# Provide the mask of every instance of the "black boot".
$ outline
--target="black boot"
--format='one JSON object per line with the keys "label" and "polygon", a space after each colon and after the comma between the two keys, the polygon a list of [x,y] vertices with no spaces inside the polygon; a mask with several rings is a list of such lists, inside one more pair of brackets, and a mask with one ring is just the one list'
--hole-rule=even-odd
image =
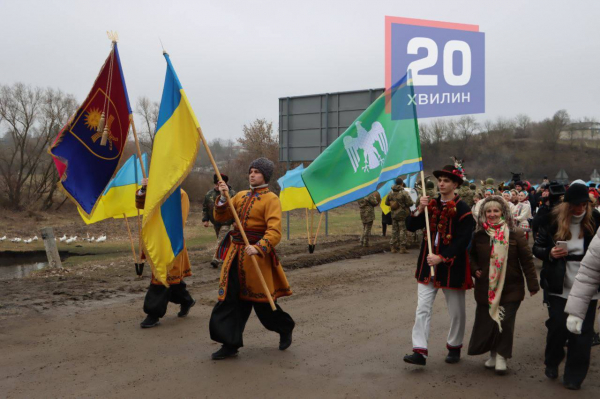
{"label": "black boot", "polygon": [[178,312],[178,317],[186,317],[189,313],[190,309],[195,305],[196,301],[194,300],[192,300],[192,302],[188,304],[182,304],[180,307],[180,312]]}
{"label": "black boot", "polygon": [[406,355],[403,360],[407,363],[424,366],[426,365],[426,359],[422,354],[415,352],[414,352],[410,355]]}
{"label": "black boot", "polygon": [[576,384],[571,382],[564,382],[565,389],[566,388],[570,390],[579,390],[581,389],[581,385],[580,384]]}
{"label": "black boot", "polygon": [[595,333],[592,343],[592,346],[595,346],[600,345],[600,333]]}
{"label": "black boot", "polygon": [[288,333],[284,334],[280,334],[280,337],[279,350],[285,350],[291,346],[292,342],[292,333],[291,331]]}
{"label": "black boot", "polygon": [[222,345],[221,349],[211,355],[212,360],[222,360],[230,357],[234,357],[238,355],[238,350],[237,348],[226,345]]}
{"label": "black boot", "polygon": [[459,348],[457,349],[449,349],[449,352],[445,360],[446,363],[453,364],[457,363],[460,361],[460,357],[461,349]]}
{"label": "black boot", "polygon": [[554,380],[558,378],[558,367],[553,367],[547,366],[545,369],[545,375],[550,379]]}
{"label": "black boot", "polygon": [[143,328],[151,328],[160,325],[160,323],[159,318],[158,318],[148,315],[144,321],[140,323],[140,327]]}
{"label": "black boot", "polygon": [[210,265],[214,268],[218,268],[219,264],[220,263],[216,260],[212,260],[210,263]]}

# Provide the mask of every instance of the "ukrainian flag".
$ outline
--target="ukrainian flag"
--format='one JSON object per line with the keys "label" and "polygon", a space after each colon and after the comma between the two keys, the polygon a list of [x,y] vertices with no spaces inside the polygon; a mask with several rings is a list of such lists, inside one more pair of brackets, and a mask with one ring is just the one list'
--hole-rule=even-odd
{"label": "ukrainian flag", "polygon": [[280,196],[282,211],[288,211],[301,208],[316,209],[316,207],[307,189],[301,176],[301,174],[304,169],[302,164],[288,172],[277,181],[281,189]]}
{"label": "ukrainian flag", "polygon": [[387,182],[377,190],[379,193],[382,199],[380,203],[380,209],[381,207],[383,213],[387,215],[391,210],[391,208],[387,205],[385,203],[386,200],[388,195],[391,190],[392,186],[395,184],[395,180],[391,180]]}
{"label": "ukrainian flag", "polygon": [[[92,224],[108,218],[122,218],[124,214],[128,217],[137,216],[137,209],[135,203],[135,194],[141,184],[143,176],[140,163],[136,155],[132,155],[122,166],[110,182],[100,198],[92,215],[88,218],[84,212],[78,207],[80,215],[86,224]],[[148,170],[148,163],[147,156],[144,152],[142,155],[142,161],[144,165],[144,170]]]}
{"label": "ukrainian flag", "polygon": [[145,212],[142,224],[142,236],[145,253],[152,267],[154,277],[167,287],[167,273],[172,268],[174,260],[183,251],[184,243],[180,185],[189,173],[196,159],[200,143],[200,137],[198,132],[199,124],[179,80],[168,55],[164,53],[167,64],[167,70],[159,112],[154,142],[145,203]]}

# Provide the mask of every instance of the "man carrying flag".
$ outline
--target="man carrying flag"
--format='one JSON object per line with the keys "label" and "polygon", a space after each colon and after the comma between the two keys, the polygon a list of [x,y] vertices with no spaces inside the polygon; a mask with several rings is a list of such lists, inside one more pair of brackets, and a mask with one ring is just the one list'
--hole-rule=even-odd
{"label": "man carrying flag", "polygon": [[180,317],[185,316],[194,302],[185,289],[185,284],[180,280],[191,272],[183,234],[183,230],[189,207],[189,200],[180,185],[189,173],[196,159],[200,141],[198,131],[199,125],[169,58],[168,54],[164,53],[167,63],[167,70],[158,118],[146,193],[142,231],[144,253],[152,268],[153,280],[146,298],[144,309],[149,317],[142,323],[142,327],[150,327],[157,324],[157,319],[164,311],[169,300],[176,303],[181,303]]}
{"label": "man carrying flag", "polygon": [[54,158],[61,177],[59,186],[65,193],[83,212],[86,217],[91,217],[103,192],[117,169],[128,135],[131,111],[116,41],[113,41],[112,49],[86,99],[69,122],[61,131],[48,151]]}
{"label": "man carrying flag", "polygon": [[[249,165],[249,178],[250,190],[241,191],[231,199],[250,244],[246,247],[237,224],[229,234],[231,238],[223,241],[219,253],[224,261],[221,272],[217,303],[212,312],[210,322],[210,331],[211,339],[222,344],[221,349],[211,355],[213,360],[220,360],[237,355],[239,348],[243,346],[243,334],[245,326],[253,308],[264,327],[280,335],[279,350],[286,350],[292,343],[292,334],[295,324],[292,318],[277,305],[273,312],[259,281],[261,273],[273,299],[291,295],[292,292],[275,250],[281,238],[281,206],[279,198],[267,188],[274,169],[273,162],[265,158],[258,158]],[[229,188],[224,181],[219,181],[219,188],[222,194],[217,198],[214,215],[216,221],[229,220],[234,216],[225,201]],[[258,260],[259,271],[252,267],[252,255]]]}
{"label": "man carrying flag", "polygon": [[[418,208],[406,219],[407,230],[414,232],[424,228],[424,236],[415,274],[418,284],[418,300],[414,327],[412,333],[413,353],[404,357],[404,362],[425,366],[428,353],[428,343],[430,324],[433,311],[433,305],[438,289],[442,289],[447,303],[451,321],[447,342],[448,353],[446,363],[457,363],[460,359],[466,323],[465,291],[473,287],[469,265],[467,250],[474,228],[474,220],[469,206],[453,193],[463,182],[463,170],[453,165],[447,165],[443,169],[432,172],[438,181],[440,195],[435,199],[425,196],[421,197]],[[427,236],[425,212],[428,209],[431,237]],[[434,253],[428,255],[428,240],[432,243]],[[431,275],[431,266],[435,271],[434,276]]]}

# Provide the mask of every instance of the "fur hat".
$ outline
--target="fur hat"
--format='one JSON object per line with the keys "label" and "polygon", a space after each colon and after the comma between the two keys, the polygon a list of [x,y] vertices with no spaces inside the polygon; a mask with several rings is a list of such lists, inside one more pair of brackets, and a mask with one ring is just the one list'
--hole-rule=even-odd
{"label": "fur hat", "polygon": [[395,180],[395,184],[398,185],[402,185],[404,183],[402,178],[401,177],[397,177]]}
{"label": "fur hat", "polygon": [[253,168],[259,170],[263,176],[266,184],[268,183],[273,174],[274,168],[274,163],[266,158],[262,157],[252,161],[249,167],[248,172]]}
{"label": "fur hat", "polygon": [[[229,179],[227,175],[221,173],[221,176],[224,182],[227,183]],[[218,184],[218,178],[216,174],[214,174],[213,178],[214,184]]]}
{"label": "fur hat", "polygon": [[482,200],[483,202],[480,209],[477,222],[476,231],[482,230],[484,229],[483,225],[487,220],[485,214],[486,203],[495,202],[499,204],[506,224],[508,226],[509,230],[513,231],[515,227],[514,219],[507,201],[503,197],[495,195],[489,197]]}
{"label": "fur hat", "polygon": [[427,180],[426,183],[426,189],[434,189],[435,187],[435,185],[433,181]]}

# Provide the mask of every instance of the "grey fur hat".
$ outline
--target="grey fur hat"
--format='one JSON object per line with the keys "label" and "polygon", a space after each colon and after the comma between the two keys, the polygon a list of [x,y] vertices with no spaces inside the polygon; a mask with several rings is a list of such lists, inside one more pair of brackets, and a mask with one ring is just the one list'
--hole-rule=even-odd
{"label": "grey fur hat", "polygon": [[485,210],[487,204],[491,202],[495,202],[499,204],[506,224],[511,232],[515,230],[515,224],[514,219],[509,206],[505,199],[502,197],[497,195],[493,195],[489,197],[484,199],[480,209],[477,222],[476,231],[483,230],[483,225],[486,221]]}
{"label": "grey fur hat", "polygon": [[258,169],[264,177],[265,183],[269,183],[270,179],[272,176],[274,169],[274,163],[266,158],[262,157],[252,161],[249,167],[248,172],[253,168]]}

